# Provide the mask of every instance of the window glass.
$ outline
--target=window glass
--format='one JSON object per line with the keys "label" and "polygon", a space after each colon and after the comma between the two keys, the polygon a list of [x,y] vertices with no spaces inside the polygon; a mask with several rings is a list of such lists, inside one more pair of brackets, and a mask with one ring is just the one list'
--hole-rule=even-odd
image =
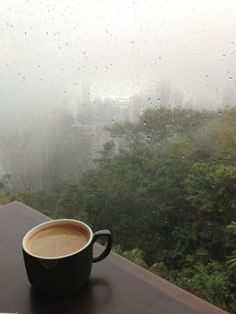
{"label": "window glass", "polygon": [[102,1],[88,0],[54,1],[10,0],[0,2],[1,31],[0,70],[0,204],[18,200],[54,218],[66,217],[80,219],[90,224],[94,230],[109,228],[114,235],[114,250],[142,266],[210,302],[231,312],[236,312],[235,278],[236,256],[235,232],[236,212],[236,88],[235,84],[236,66],[236,48],[235,27],[236,3],[232,0],[184,0],[174,1],[150,0]]}

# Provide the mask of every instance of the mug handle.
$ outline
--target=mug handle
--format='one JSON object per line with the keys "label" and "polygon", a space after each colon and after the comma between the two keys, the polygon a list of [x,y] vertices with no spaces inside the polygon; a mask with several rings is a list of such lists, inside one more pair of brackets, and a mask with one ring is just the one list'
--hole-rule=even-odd
{"label": "mug handle", "polygon": [[107,242],[104,251],[96,255],[93,255],[92,260],[93,264],[94,263],[98,262],[102,260],[106,257],[107,257],[111,250],[112,245],[112,241],[111,232],[108,230],[102,230],[95,232],[93,235],[92,244],[94,244],[99,237],[105,237],[107,238]]}

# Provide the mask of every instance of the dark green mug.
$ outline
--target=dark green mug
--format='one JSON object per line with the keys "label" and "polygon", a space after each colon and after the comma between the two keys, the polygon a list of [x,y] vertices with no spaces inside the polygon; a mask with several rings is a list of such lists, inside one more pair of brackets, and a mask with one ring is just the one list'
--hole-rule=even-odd
{"label": "dark green mug", "polygon": [[[94,233],[88,225],[78,220],[66,219],[60,219],[56,220],[52,220],[41,224],[28,231],[24,237],[22,243],[23,255],[28,278],[32,286],[42,293],[53,295],[63,295],[71,293],[84,285],[88,281],[91,271],[93,263],[103,260],[111,251],[112,241],[110,230],[102,230]],[[30,250],[29,245],[38,234],[47,232],[47,230],[57,228],[65,225],[72,228],[80,228],[85,235],[85,243],[80,249],[60,256],[41,256],[34,253]],[[107,241],[104,250],[100,253],[96,255],[93,254],[93,245],[99,237],[106,237]]]}

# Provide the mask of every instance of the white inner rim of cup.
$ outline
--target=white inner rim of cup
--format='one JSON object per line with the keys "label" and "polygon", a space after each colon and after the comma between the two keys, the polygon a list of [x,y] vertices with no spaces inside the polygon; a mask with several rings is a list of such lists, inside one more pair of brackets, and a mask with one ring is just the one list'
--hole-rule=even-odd
{"label": "white inner rim of cup", "polygon": [[[22,242],[22,246],[25,252],[34,257],[42,259],[46,259],[50,260],[63,258],[71,256],[83,250],[90,245],[91,241],[92,241],[93,233],[90,227],[86,224],[80,221],[71,219],[58,219],[56,220],[51,220],[38,225],[28,231],[23,238]],[[27,249],[27,242],[33,235],[41,230],[45,229],[50,226],[64,224],[69,224],[79,226],[89,232],[89,239],[87,243],[80,249],[69,254],[65,255],[49,257],[41,256],[34,254]]]}

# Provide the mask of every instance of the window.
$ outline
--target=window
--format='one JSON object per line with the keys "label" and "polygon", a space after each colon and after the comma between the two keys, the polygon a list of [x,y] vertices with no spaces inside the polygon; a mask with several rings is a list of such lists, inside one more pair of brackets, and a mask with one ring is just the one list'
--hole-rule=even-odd
{"label": "window", "polygon": [[110,228],[114,235],[114,250],[172,282],[231,312],[236,311],[234,258],[236,248],[233,224],[236,220],[235,196],[236,178],[236,154],[235,23],[236,3],[230,0],[204,1],[187,0],[171,1],[138,0],[124,1],[48,1],[14,0],[1,3],[1,30],[0,153],[0,204],[17,199],[53,217],[71,217],[87,221],[94,228]]}

